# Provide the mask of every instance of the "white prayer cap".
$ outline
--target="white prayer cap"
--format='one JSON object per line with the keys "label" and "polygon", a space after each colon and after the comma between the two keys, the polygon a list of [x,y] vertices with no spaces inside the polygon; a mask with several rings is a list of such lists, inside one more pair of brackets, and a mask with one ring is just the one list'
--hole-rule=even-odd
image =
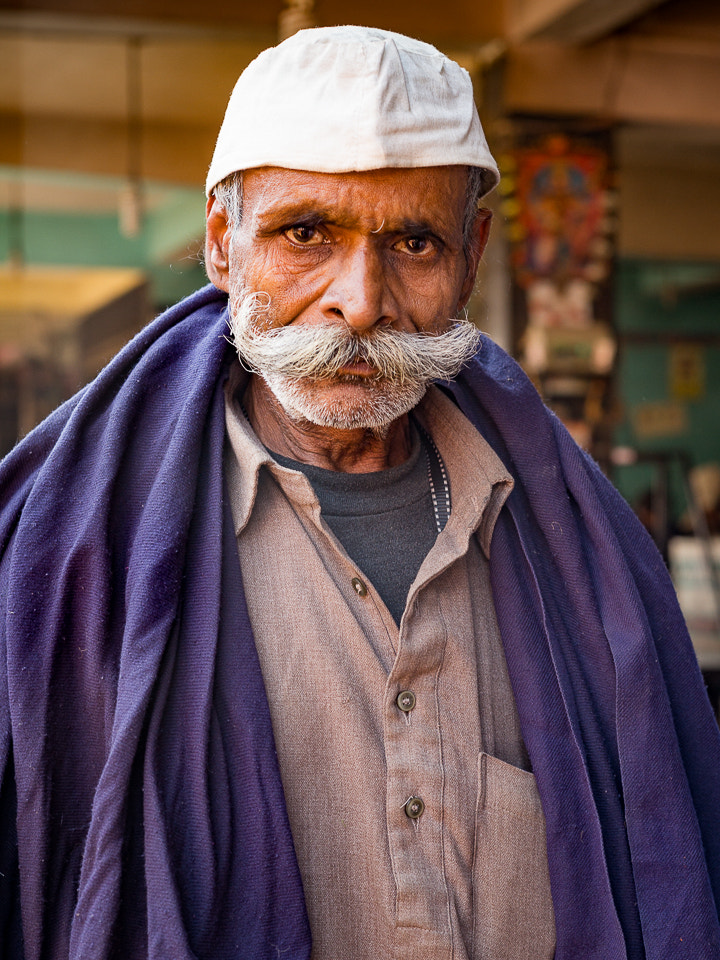
{"label": "white prayer cap", "polygon": [[230,98],[206,182],[208,196],[217,183],[233,172],[267,165],[316,172],[339,173],[392,167],[399,168],[450,165],[472,165],[484,170],[484,194],[499,182],[498,168],[490,152],[479,120],[469,73],[428,43],[379,29],[354,26],[303,29],[275,47],[263,51],[242,73]]}

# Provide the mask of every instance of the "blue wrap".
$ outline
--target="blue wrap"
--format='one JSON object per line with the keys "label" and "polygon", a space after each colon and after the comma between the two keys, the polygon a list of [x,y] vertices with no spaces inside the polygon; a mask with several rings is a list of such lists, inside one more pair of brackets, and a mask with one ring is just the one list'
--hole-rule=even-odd
{"label": "blue wrap", "polygon": [[[222,472],[224,429],[223,383],[229,359],[224,295],[208,286],[148,325],[98,377],[26,438],[0,466],[4,505],[0,520],[2,665],[0,672],[0,818],[0,933],[7,958],[214,960],[310,957],[309,930],[275,754],[269,712],[249,622]],[[517,485],[498,521],[492,547],[491,572],[497,614],[524,733],[546,814],[550,868],[558,935],[557,960],[718,958],[720,945],[716,902],[720,902],[720,738],[665,567],[628,507],[542,404],[518,366],[486,338],[477,358],[449,390],[511,470]]]}

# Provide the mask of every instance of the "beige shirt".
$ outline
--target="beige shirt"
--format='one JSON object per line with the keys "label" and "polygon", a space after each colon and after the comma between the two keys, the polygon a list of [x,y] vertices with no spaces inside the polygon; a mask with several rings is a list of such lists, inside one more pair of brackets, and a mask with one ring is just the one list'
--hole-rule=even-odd
{"label": "beige shirt", "polygon": [[[453,513],[414,580],[399,629],[373,586],[354,564],[322,519],[317,500],[305,475],[278,465],[257,440],[238,403],[243,376],[237,369],[227,391],[226,419],[229,442],[226,470],[249,611],[267,690],[285,795],[311,924],[314,960],[440,960],[548,960],[554,955],[554,924],[549,888],[543,814],[520,731],[490,591],[488,561],[493,526],[512,484],[501,462],[453,403],[433,387],[415,412],[438,446],[450,477]],[[398,705],[398,694],[411,691],[415,707],[405,712]],[[420,798],[425,809],[415,820],[407,814],[420,806],[408,799]]]}

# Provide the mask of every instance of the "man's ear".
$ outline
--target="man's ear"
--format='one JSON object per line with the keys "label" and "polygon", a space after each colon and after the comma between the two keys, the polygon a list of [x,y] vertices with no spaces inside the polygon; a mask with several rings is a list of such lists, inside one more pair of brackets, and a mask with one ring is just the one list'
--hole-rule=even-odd
{"label": "man's ear", "polygon": [[470,238],[465,250],[466,268],[466,273],[461,290],[458,306],[458,311],[465,307],[472,293],[480,261],[488,240],[493,211],[483,207],[478,210],[472,225]]}
{"label": "man's ear", "polygon": [[208,199],[206,206],[205,268],[209,279],[217,287],[227,293],[229,292],[229,249],[231,237],[231,227],[224,209],[220,206],[212,194]]}

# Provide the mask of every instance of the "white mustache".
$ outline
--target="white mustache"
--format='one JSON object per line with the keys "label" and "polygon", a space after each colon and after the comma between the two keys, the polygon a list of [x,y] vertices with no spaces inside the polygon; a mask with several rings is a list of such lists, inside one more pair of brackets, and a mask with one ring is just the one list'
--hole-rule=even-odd
{"label": "white mustache", "polygon": [[413,383],[426,385],[433,380],[452,380],[477,351],[480,341],[480,331],[467,320],[454,321],[449,329],[439,334],[411,333],[380,326],[367,334],[356,334],[341,322],[312,326],[286,326],[257,331],[267,320],[270,309],[269,297],[261,292],[231,298],[230,323],[233,341],[242,362],[248,369],[261,375],[317,381],[336,378],[342,370],[357,361],[365,362],[375,370],[374,380],[388,380],[402,386]]}

